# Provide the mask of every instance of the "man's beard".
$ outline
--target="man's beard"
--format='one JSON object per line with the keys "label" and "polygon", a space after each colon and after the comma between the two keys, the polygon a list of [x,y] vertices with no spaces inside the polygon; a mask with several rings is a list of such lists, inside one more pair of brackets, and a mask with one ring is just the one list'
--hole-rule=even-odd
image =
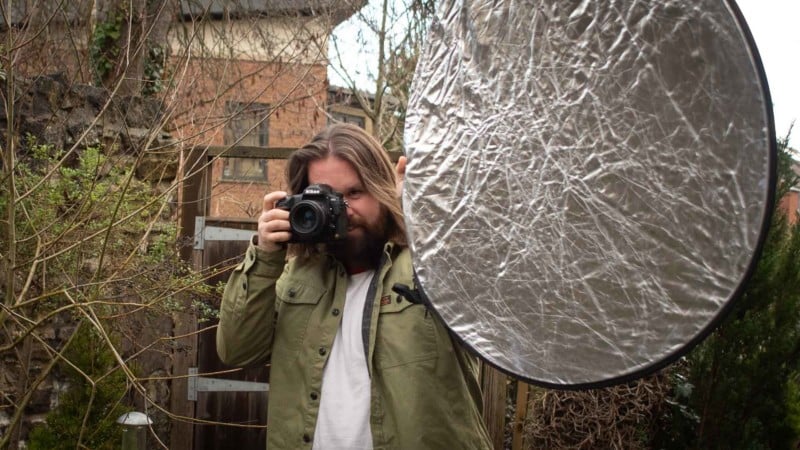
{"label": "man's beard", "polygon": [[384,245],[387,239],[385,222],[373,227],[369,227],[362,223],[357,223],[358,230],[362,232],[354,236],[349,234],[345,239],[337,241],[333,241],[327,244],[328,252],[344,264],[348,269],[357,268],[361,270],[368,270],[377,268]]}

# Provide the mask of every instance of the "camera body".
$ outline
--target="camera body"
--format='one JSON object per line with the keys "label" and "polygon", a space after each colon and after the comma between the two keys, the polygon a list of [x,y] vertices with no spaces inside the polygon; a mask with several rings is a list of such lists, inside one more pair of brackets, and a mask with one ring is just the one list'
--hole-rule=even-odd
{"label": "camera body", "polygon": [[343,194],[334,191],[328,184],[314,184],[305,188],[303,193],[289,196],[277,202],[276,207],[290,211],[289,218],[292,235],[288,243],[319,243],[344,239],[347,234],[348,223],[346,210],[347,206],[344,200]]}

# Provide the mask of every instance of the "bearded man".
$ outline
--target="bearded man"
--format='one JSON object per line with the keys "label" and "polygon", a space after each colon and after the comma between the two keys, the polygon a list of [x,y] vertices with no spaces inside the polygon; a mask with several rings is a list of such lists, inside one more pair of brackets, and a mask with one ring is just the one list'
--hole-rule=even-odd
{"label": "bearded man", "polygon": [[327,185],[346,201],[347,228],[345,238],[321,243],[293,243],[289,211],[275,205],[288,195],[280,190],[265,195],[257,233],[242,262],[232,273],[224,293],[217,336],[219,358],[228,365],[253,366],[271,362],[267,436],[267,447],[273,449],[491,449],[481,415],[481,396],[477,360],[456,342],[438,317],[422,302],[414,284],[412,261],[407,244],[399,193],[406,161],[402,157],[395,168],[376,139],[354,125],[332,125],[291,155],[286,169],[291,193],[300,194],[310,185]]}

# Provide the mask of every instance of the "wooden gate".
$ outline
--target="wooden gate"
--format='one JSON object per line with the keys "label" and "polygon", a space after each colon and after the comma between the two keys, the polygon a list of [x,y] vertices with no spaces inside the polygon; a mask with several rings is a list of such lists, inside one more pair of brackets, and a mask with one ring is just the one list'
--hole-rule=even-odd
{"label": "wooden gate", "polygon": [[[202,327],[197,336],[197,366],[189,371],[190,375],[187,392],[188,400],[195,401],[195,418],[203,422],[194,426],[194,450],[217,450],[234,448],[238,450],[263,450],[266,446],[266,421],[269,367],[236,370],[223,364],[217,355],[215,338],[217,319],[198,324]],[[204,272],[211,268],[216,269],[214,275],[207,280],[212,287],[226,281],[232,267],[238,264],[257,226],[254,219],[226,219],[198,217],[196,223],[195,251],[201,253],[201,262]],[[219,311],[219,296],[215,296],[213,304],[209,305],[211,310]]]}
{"label": "wooden gate", "polygon": [[[171,405],[173,415],[170,443],[171,450],[220,450],[233,448],[237,450],[263,450],[266,446],[266,432],[269,366],[246,369],[237,369],[224,365],[218,358],[216,348],[216,327],[218,320],[196,313],[206,308],[202,307],[175,314],[175,351],[173,355]],[[210,274],[205,282],[213,288],[226,281],[232,268],[240,261],[257,227],[256,219],[208,217],[211,188],[211,160],[221,153],[223,148],[192,149],[184,158],[185,175],[183,183],[179,223],[183,238],[193,242],[182,254],[198,273]],[[245,147],[224,149],[227,157],[251,157],[277,159],[284,159],[290,149],[257,149]],[[209,304],[205,304],[209,311],[219,311],[221,295],[215,295]]]}

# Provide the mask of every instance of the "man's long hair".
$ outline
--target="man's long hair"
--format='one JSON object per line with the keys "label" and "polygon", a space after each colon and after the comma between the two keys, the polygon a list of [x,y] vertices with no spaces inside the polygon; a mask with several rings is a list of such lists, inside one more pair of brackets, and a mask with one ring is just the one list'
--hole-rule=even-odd
{"label": "man's long hair", "polygon": [[[387,213],[386,231],[388,240],[401,245],[406,245],[406,233],[401,204],[396,188],[397,180],[395,169],[387,153],[376,139],[359,127],[349,124],[334,124],[317,134],[308,144],[291,153],[286,168],[286,177],[291,195],[302,193],[309,184],[308,177],[308,166],[312,161],[323,160],[332,155],[350,163],[357,173],[364,188],[368,192],[380,203]],[[295,244],[290,247],[290,253],[296,255],[308,255],[317,251],[316,244]]]}

